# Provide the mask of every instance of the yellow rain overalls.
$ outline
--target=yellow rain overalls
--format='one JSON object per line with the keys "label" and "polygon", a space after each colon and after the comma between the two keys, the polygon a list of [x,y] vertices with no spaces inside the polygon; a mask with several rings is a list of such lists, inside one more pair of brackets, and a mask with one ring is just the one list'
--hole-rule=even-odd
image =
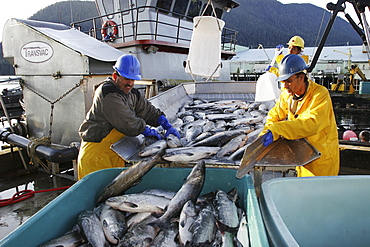
{"label": "yellow rain overalls", "polygon": [[[113,130],[99,143],[82,141],[80,151],[78,158],[78,180],[90,173],[95,171],[109,168],[120,167],[125,167],[125,161],[116,153],[110,149],[110,146],[126,136],[115,129],[111,129]],[[83,166],[80,164],[89,164]]]}
{"label": "yellow rain overalls", "polygon": [[285,90],[281,93],[279,100],[276,104],[270,111],[267,118],[266,123],[261,135],[267,132],[268,128],[272,133],[275,141],[281,136],[290,140],[305,138],[321,153],[321,157],[303,166],[296,166],[297,177],[316,176],[331,176],[338,175],[339,171],[339,145],[336,121],[329,92],[326,88],[310,80],[306,94],[303,99],[297,102],[295,115],[291,110],[293,101],[293,97]]}

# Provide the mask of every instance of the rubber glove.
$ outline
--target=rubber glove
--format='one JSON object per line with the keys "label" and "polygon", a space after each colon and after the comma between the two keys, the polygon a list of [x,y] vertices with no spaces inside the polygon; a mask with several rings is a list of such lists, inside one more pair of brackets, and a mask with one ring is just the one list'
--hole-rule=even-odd
{"label": "rubber glove", "polygon": [[172,127],[172,126],[164,115],[162,115],[157,119],[157,123],[163,127],[163,129],[167,130],[168,129]]}
{"label": "rubber glove", "polygon": [[143,132],[141,133],[146,137],[151,137],[149,136],[155,137],[159,140],[163,139],[162,138],[161,136],[157,131],[146,126]]}
{"label": "rubber glove", "polygon": [[269,130],[268,129],[267,133],[265,133],[262,137],[263,142],[263,146],[266,147],[270,145],[273,141],[273,135],[271,131]]}
{"label": "rubber glove", "polygon": [[166,131],[165,137],[168,137],[171,133],[179,138],[180,138],[180,135],[178,131],[174,128],[172,126],[164,115],[162,115],[157,119],[157,123],[163,127]]}
{"label": "rubber glove", "polygon": [[166,139],[170,134],[172,134],[178,137],[179,138],[180,138],[180,134],[179,133],[174,127],[170,127],[169,130],[168,128],[165,134]]}
{"label": "rubber glove", "polygon": [[277,45],[276,47],[277,53],[278,51],[280,55],[281,54],[283,50],[284,46],[281,44]]}
{"label": "rubber glove", "polygon": [[268,67],[266,67],[264,71],[266,71],[266,72],[270,70],[271,66],[270,64]]}

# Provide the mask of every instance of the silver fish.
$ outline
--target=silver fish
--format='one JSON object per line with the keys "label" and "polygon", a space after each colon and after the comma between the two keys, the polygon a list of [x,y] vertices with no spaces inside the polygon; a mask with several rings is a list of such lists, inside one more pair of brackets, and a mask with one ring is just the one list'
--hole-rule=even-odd
{"label": "silver fish", "polygon": [[240,160],[242,157],[245,151],[245,149],[252,143],[248,143],[250,144],[247,144],[241,147],[231,154],[228,158],[228,160],[233,161]]}
{"label": "silver fish", "polygon": [[205,175],[205,163],[202,159],[193,167],[190,173],[187,177],[186,180],[173,198],[168,205],[165,212],[158,220],[154,221],[155,225],[162,227],[167,227],[169,224],[171,218],[178,215],[181,211],[185,203],[189,200],[195,202],[201,191],[203,187]]}
{"label": "silver fish", "polygon": [[187,145],[191,146],[191,144],[198,142],[214,134],[214,132],[208,131],[209,132],[204,132],[197,136],[193,141],[194,142],[192,142]]}
{"label": "silver fish", "polygon": [[192,225],[189,230],[193,233],[192,242],[193,245],[197,246],[203,244],[210,244],[213,240],[215,236],[216,229],[215,220],[213,213],[213,211],[210,205],[209,205],[205,207],[199,212],[198,216]]}
{"label": "silver fish", "polygon": [[102,225],[105,236],[108,241],[113,244],[117,244],[126,232],[127,230],[126,221],[126,217],[124,213],[122,211],[114,209],[108,205],[104,205],[101,212],[100,219],[101,225]]}
{"label": "silver fish", "polygon": [[153,241],[155,237],[158,233],[160,229],[157,227],[148,224],[156,217],[150,216],[148,218],[141,222],[135,225],[133,225],[132,229],[131,227],[121,240],[117,247],[127,247],[138,246],[143,247],[150,246]]}
{"label": "silver fish", "polygon": [[214,129],[215,127],[215,123],[212,121],[208,121],[203,127],[203,131],[206,132],[208,132]]}
{"label": "silver fish", "polygon": [[259,116],[242,118],[231,121],[231,124],[229,125],[233,125],[236,126],[234,125],[247,124],[253,124],[258,123],[262,121],[264,117],[261,115]]}
{"label": "silver fish", "polygon": [[149,194],[153,195],[160,196],[164,197],[168,199],[172,199],[176,194],[176,192],[171,190],[161,189],[149,189],[142,192],[144,194]]}
{"label": "silver fish", "polygon": [[245,213],[243,212],[240,222],[238,230],[236,237],[240,244],[242,244],[243,247],[248,247],[250,243],[249,242],[249,234],[247,221]]}
{"label": "silver fish", "polygon": [[150,212],[143,212],[139,213],[136,213],[130,214],[128,218],[127,219],[127,225],[128,229],[132,228],[135,225],[149,218],[150,217],[152,217],[152,213]]}
{"label": "silver fish", "polygon": [[120,195],[125,191],[137,183],[141,178],[143,176],[160,161],[163,154],[165,150],[161,150],[153,156],[145,158],[127,169],[123,171],[109,184],[106,187],[102,192],[98,199],[98,202],[104,202],[108,198],[113,196]]}
{"label": "silver fish", "polygon": [[41,247],[53,247],[57,246],[64,247],[74,247],[79,246],[85,242],[85,241],[81,234],[76,231],[72,231],[74,232],[67,233],[62,236],[58,237],[48,241],[40,246]]}
{"label": "silver fish", "polygon": [[186,117],[182,118],[183,122],[186,123],[193,122],[194,121],[194,117],[192,116],[184,116]]}
{"label": "silver fish", "polygon": [[248,139],[246,134],[242,134],[233,138],[229,141],[220,149],[216,155],[217,158],[223,158],[224,156],[228,156],[235,151],[241,147],[244,146],[247,140]]}
{"label": "silver fish", "polygon": [[197,214],[194,203],[191,201],[187,201],[189,202],[186,202],[181,211],[179,221],[179,227],[178,225],[179,231],[179,241],[182,246],[186,246],[191,242],[193,234],[189,229],[194,222],[197,216]]}
{"label": "silver fish", "polygon": [[186,140],[189,142],[193,141],[193,140],[203,132],[203,130],[202,126],[198,125],[195,125],[193,126],[189,129],[187,130],[186,135]]}
{"label": "silver fish", "polygon": [[230,229],[235,230],[236,230],[239,224],[238,213],[236,205],[229,199],[227,193],[221,190],[218,190],[216,194],[214,202],[215,214],[219,228],[221,232],[226,229],[228,232]]}
{"label": "silver fish", "polygon": [[196,161],[201,159],[206,158],[217,153],[219,151],[220,147],[219,147],[218,147],[196,146],[198,147],[185,147],[179,148],[165,149],[165,154],[161,157],[165,160],[175,162],[189,162]]}
{"label": "silver fish", "polygon": [[102,226],[101,225],[100,221],[97,215],[92,211],[86,210],[88,211],[83,211],[79,216],[77,221],[83,235],[89,244],[94,247],[108,247],[110,246],[108,242],[106,241]]}
{"label": "silver fish", "polygon": [[164,209],[171,200],[163,197],[148,194],[136,193],[133,194],[127,194],[108,198],[105,203],[113,208],[132,213],[143,212],[151,212],[159,214],[163,213]]}
{"label": "silver fish", "polygon": [[156,247],[177,247],[178,245],[175,240],[177,235],[178,235],[178,229],[174,222],[169,228],[167,228],[161,229],[161,230],[155,238],[152,243],[151,246]]}
{"label": "silver fish", "polygon": [[166,141],[167,139],[167,146],[170,148],[174,148],[183,146],[182,141],[181,143],[181,139],[176,136],[172,134],[171,134],[167,137]]}
{"label": "silver fish", "polygon": [[139,156],[144,157],[149,156],[156,153],[161,150],[167,147],[167,141],[163,139],[161,140],[157,140],[157,141],[153,143],[148,146],[144,147],[138,154]]}
{"label": "silver fish", "polygon": [[234,137],[244,133],[248,133],[252,131],[251,130],[245,129],[237,129],[239,130],[226,131],[222,132],[218,132],[213,135],[194,144],[191,146],[221,146],[223,145]]}
{"label": "silver fish", "polygon": [[205,116],[207,117],[206,118],[211,121],[222,120],[233,120],[238,118],[238,116],[234,114],[209,114]]}

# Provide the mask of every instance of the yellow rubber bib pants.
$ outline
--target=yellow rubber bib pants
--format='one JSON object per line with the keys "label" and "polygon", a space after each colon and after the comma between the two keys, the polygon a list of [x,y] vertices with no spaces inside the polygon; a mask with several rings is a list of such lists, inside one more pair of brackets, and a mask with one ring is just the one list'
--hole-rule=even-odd
{"label": "yellow rubber bib pants", "polygon": [[125,161],[116,153],[110,149],[110,146],[126,136],[115,129],[111,129],[113,130],[99,143],[82,141],[81,146],[78,157],[78,178],[79,180],[88,174],[95,171],[109,168],[118,167],[125,167]]}

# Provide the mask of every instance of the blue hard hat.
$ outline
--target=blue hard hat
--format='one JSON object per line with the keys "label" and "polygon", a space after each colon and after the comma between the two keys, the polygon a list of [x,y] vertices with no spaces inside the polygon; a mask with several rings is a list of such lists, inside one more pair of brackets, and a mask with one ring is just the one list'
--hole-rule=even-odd
{"label": "blue hard hat", "polygon": [[287,54],[283,59],[279,67],[279,75],[280,75],[277,79],[278,81],[282,81],[286,80],[292,76],[293,75],[303,71],[307,69],[309,66],[307,65],[302,57],[294,54]]}
{"label": "blue hard hat", "polygon": [[131,55],[121,55],[117,60],[113,68],[118,72],[120,76],[130,79],[135,80],[141,80],[140,68],[140,64],[139,60],[135,57]]}

